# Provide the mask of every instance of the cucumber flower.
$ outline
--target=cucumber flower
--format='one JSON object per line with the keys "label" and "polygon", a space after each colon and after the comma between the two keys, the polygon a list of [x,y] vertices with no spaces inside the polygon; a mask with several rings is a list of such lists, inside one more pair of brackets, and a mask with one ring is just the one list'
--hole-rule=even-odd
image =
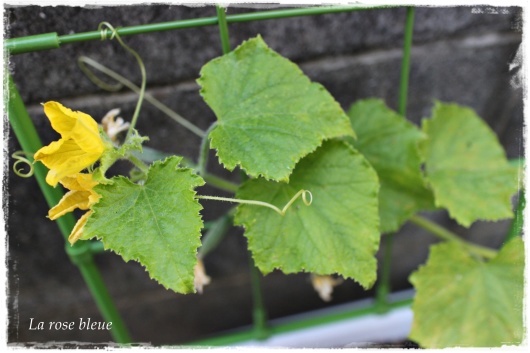
{"label": "cucumber flower", "polygon": [[197,263],[194,268],[194,286],[196,290],[200,295],[201,293],[202,295],[204,286],[209,284],[211,282],[211,278],[206,274],[204,266],[203,261],[199,258]]}
{"label": "cucumber flower", "polygon": [[120,109],[113,109],[107,113],[102,119],[102,124],[103,130],[107,135],[113,143],[116,143],[118,139],[118,134],[129,129],[131,123],[123,121],[123,118],[116,116],[120,113]]}
{"label": "cucumber flower", "polygon": [[336,279],[330,276],[327,276],[311,274],[311,280],[313,287],[318,294],[322,300],[328,302],[333,298],[331,296],[333,292],[333,288],[343,282],[343,280],[339,278]]}
{"label": "cucumber flower", "polygon": [[92,174],[87,174],[80,173],[62,178],[59,182],[66,188],[70,190],[62,198],[56,206],[49,210],[48,216],[52,221],[77,208],[84,210],[89,210],[77,222],[72,231],[68,239],[71,244],[74,244],[82,235],[83,228],[93,211],[88,209],[94,204],[97,203],[101,196],[94,191],[93,187],[99,184],[93,179]]}
{"label": "cucumber flower", "polygon": [[51,101],[44,104],[44,111],[51,123],[53,129],[57,131],[61,136],[61,138],[42,148],[35,153],[34,159],[43,163],[49,170],[45,181],[50,185],[55,187],[59,181],[65,177],[76,174],[95,163],[101,156],[105,149],[105,144],[100,136],[98,126],[94,119],[85,113],[70,110],[57,102]]}

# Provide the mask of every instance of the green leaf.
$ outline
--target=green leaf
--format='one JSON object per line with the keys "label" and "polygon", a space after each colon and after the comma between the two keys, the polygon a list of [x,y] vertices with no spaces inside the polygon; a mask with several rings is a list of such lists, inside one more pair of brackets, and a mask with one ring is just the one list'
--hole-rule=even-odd
{"label": "green leaf", "polygon": [[238,206],[234,222],[245,227],[245,233],[256,264],[263,273],[268,273],[277,268],[286,273],[305,271],[323,275],[336,273],[354,279],[367,289],[374,283],[376,276],[376,263],[375,254],[378,249],[380,239],[377,200],[379,186],[376,173],[362,155],[344,142],[336,141],[327,141],[317,150],[300,161],[291,176],[289,184],[264,180],[263,178],[246,181],[237,193],[237,198],[258,200],[273,204],[281,208],[301,189],[309,190],[314,198],[312,204],[307,206],[299,199],[289,208],[283,216],[268,208],[243,204]]}
{"label": "green leaf", "polygon": [[436,102],[432,119],[423,121],[423,129],[429,138],[421,144],[421,152],[425,161],[427,178],[434,192],[436,205],[447,208],[451,217],[463,226],[468,227],[475,221],[479,219],[488,220],[496,220],[513,217],[511,197],[517,190],[517,169],[511,166],[507,160],[503,149],[492,130],[476,114],[472,109],[452,104],[444,104]]}
{"label": "green leaf", "polygon": [[485,262],[472,256],[459,244],[452,242],[443,243],[432,246],[428,262],[412,275],[410,279],[417,291],[413,305],[414,319],[410,337],[425,348],[464,347],[495,347],[511,344],[519,344],[523,337],[523,324],[524,246],[522,239],[518,237],[507,243],[491,261]]}
{"label": "green leaf", "polygon": [[198,82],[202,88],[201,94],[206,102],[215,113],[218,120],[215,127],[209,134],[211,148],[217,149],[217,154],[220,160],[227,169],[232,170],[239,164],[250,176],[259,176],[278,181],[287,181],[295,165],[300,159],[320,146],[323,140],[335,137],[354,134],[345,113],[329,93],[319,84],[311,82],[296,65],[267,47],[262,38],[259,36],[245,42],[231,53],[211,61],[203,67]]}
{"label": "green leaf", "polygon": [[379,212],[381,220],[381,229],[382,233],[397,231],[408,218],[419,210],[434,209],[432,192],[426,188],[421,171],[421,162],[418,151],[418,143],[426,137],[419,129],[397,113],[388,108],[381,99],[367,99],[355,103],[348,112],[352,125],[358,136],[358,140],[349,139],[349,142],[365,156],[377,172],[381,185],[379,196]]}
{"label": "green leaf", "polygon": [[165,287],[180,293],[194,292],[194,267],[197,262],[196,256],[200,241],[202,222],[199,212],[202,207],[196,200],[194,188],[203,185],[204,181],[189,169],[177,167],[181,157],[170,157],[163,161],[155,162],[149,169],[147,179],[143,185],[135,184],[123,177],[112,177],[112,184],[95,186],[94,190],[103,197],[92,208],[93,212],[84,228],[83,239],[95,237],[101,239],[106,249],[110,249],[123,257],[124,261],[135,260],[144,265],[151,277],[159,282]]}

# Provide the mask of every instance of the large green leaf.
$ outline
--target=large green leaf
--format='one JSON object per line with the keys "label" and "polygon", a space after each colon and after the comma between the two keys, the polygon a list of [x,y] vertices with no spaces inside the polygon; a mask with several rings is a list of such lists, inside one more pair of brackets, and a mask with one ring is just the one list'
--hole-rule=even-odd
{"label": "large green leaf", "polygon": [[517,170],[508,163],[503,149],[492,130],[471,109],[453,104],[444,104],[437,102],[433,112],[433,118],[429,120],[424,120],[423,129],[429,138],[421,143],[421,152],[425,161],[427,178],[434,192],[436,205],[447,208],[451,217],[455,219],[462,225],[467,227],[477,220],[496,220],[513,217],[511,197],[517,190]]}
{"label": "large green leaf", "polygon": [[387,107],[383,101],[378,99],[368,99],[357,102],[350,108],[349,113],[351,123],[358,136],[357,141],[349,140],[368,160],[377,172],[381,185],[379,196],[379,210],[381,221],[381,229],[382,233],[397,231],[408,218],[419,210],[432,209],[434,205],[432,192],[425,187],[425,183],[421,171],[421,162],[418,151],[418,143],[425,138],[420,130],[401,116]]}
{"label": "large green leaf", "polygon": [[410,338],[427,348],[461,347],[495,347],[511,344],[519,344],[523,337],[523,325],[524,247],[523,240],[517,236],[503,247],[495,258],[487,262],[472,256],[461,246],[453,242],[448,242],[432,246],[428,262],[412,275],[410,279],[417,291],[413,304],[414,318]]}
{"label": "large green leaf", "polygon": [[232,170],[239,164],[250,176],[259,176],[278,181],[287,181],[296,163],[304,156],[313,151],[326,139],[334,137],[353,134],[348,118],[339,105],[327,91],[319,84],[311,82],[296,65],[267,47],[263,39],[259,36],[245,42],[232,52],[208,63],[203,67],[198,82],[201,86],[201,95],[217,116],[217,124],[210,134],[211,147],[217,149],[217,155],[226,168]]}
{"label": "large green leaf", "polygon": [[378,185],[377,175],[364,157],[344,142],[327,141],[317,150],[300,161],[291,176],[289,184],[257,179],[249,180],[243,184],[237,194],[239,199],[251,199],[268,202],[281,208],[301,189],[309,190],[313,196],[313,203],[307,207],[301,200],[297,200],[283,217],[271,209],[250,205],[239,205],[234,222],[245,227],[245,233],[256,264],[262,272],[268,273],[277,268],[286,273],[306,271],[323,275],[337,273],[343,276],[352,278],[365,287],[369,287],[374,283],[376,276],[376,262],[375,255],[379,245],[379,223],[377,203]]}
{"label": "large green leaf", "polygon": [[93,212],[84,228],[83,239],[96,237],[102,241],[106,249],[110,249],[123,257],[125,261],[134,260],[140,262],[153,278],[166,287],[180,293],[194,292],[194,267],[197,261],[196,256],[200,241],[202,222],[200,214],[201,206],[196,200],[194,188],[203,185],[204,181],[189,169],[177,167],[181,157],[171,157],[163,161],[155,162],[149,169],[147,180],[143,185],[135,184],[123,177],[112,178],[113,183],[108,185],[98,185],[94,190],[102,196],[100,201],[92,207]]}

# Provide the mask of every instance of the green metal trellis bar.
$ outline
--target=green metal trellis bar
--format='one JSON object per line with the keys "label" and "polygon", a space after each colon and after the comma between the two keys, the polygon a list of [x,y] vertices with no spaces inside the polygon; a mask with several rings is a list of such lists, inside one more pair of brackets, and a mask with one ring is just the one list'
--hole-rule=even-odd
{"label": "green metal trellis bar", "polygon": [[[33,154],[42,147],[42,142],[27,112],[23,102],[10,74],[8,80],[8,115],[11,126],[16,136],[18,141],[30,162],[33,162]],[[34,175],[48,205],[55,206],[63,196],[63,194],[60,188],[51,188],[45,181],[47,170],[40,162],[34,165]],[[63,236],[67,238],[76,221],[71,213],[57,219],[57,223]]]}
{"label": "green metal trellis bar", "polygon": [[375,303],[378,310],[378,313],[382,314],[386,313],[390,309],[388,301],[388,296],[391,291],[391,287],[390,283],[391,277],[392,250],[393,246],[394,234],[386,234],[382,239],[385,245],[383,249],[382,264],[381,268],[380,273],[377,279],[377,284],[375,292]]}
{"label": "green metal trellis bar", "polygon": [[525,189],[524,184],[522,176],[524,172],[525,161],[522,157],[517,159],[513,159],[509,161],[511,165],[518,168],[520,174],[519,179],[519,191],[517,203],[514,212],[514,217],[505,238],[505,242],[506,242],[517,236],[521,236],[522,235],[524,220],[524,211],[526,204]]}
{"label": "green metal trellis bar", "polygon": [[[321,7],[266,11],[227,16],[222,8],[217,7],[217,17],[187,20],[128,27],[119,29],[119,34],[123,36],[161,31],[206,26],[219,24],[223,52],[227,53],[230,49],[227,24],[231,23],[323,14],[374,9],[383,7],[336,6],[334,7]],[[85,250],[78,247],[67,247],[68,252],[72,259],[79,267],[105,318],[113,322],[115,339],[119,342],[129,342],[130,338],[120,323],[121,319],[109,318],[108,307],[108,301],[113,309],[109,311],[119,316],[112,304],[110,297],[101,304],[101,293],[107,293],[102,281],[94,280],[94,273],[101,279],[92,259],[90,251],[99,249],[99,244],[83,243],[87,245]],[[101,32],[95,31],[84,33],[60,36],[55,33],[50,33],[7,40],[3,46],[12,54],[17,54],[34,51],[57,48],[64,44],[68,44],[85,41],[101,39]],[[254,297],[259,303],[255,308],[259,315],[255,315],[255,327],[252,337],[263,336],[261,331],[255,328],[265,328],[266,320],[259,287],[253,286]],[[37,173],[42,176],[37,178],[45,195],[52,189],[55,196],[47,201],[52,205],[56,204],[62,193],[51,188],[44,182],[45,170],[40,164],[36,167],[42,170]],[[69,217],[63,217],[63,221],[58,223],[65,238],[74,224],[74,218],[70,214]],[[37,141],[37,146],[42,145],[35,130],[34,135],[25,133],[20,134],[31,141]],[[19,94],[11,80],[10,91]],[[10,108],[16,102],[18,100],[10,100]],[[25,109],[23,102],[19,100],[21,107]],[[254,280],[257,274],[252,272]],[[29,153],[34,153],[39,147]],[[125,331],[120,334],[116,331]]]}
{"label": "green metal trellis bar", "polygon": [[[399,89],[398,110],[399,114],[405,117],[408,97],[408,92],[410,69],[410,60],[412,44],[412,37],[414,26],[414,7],[407,7],[404,32],[403,47],[403,53],[401,69]],[[385,249],[385,253],[382,260],[382,267],[381,276],[378,280],[376,290],[376,304],[380,313],[384,313],[389,310],[387,299],[388,295],[391,291],[390,276],[392,256],[391,258],[393,243],[393,234],[388,234],[382,239],[386,244]]]}
{"label": "green metal trellis bar", "polygon": [[521,189],[519,193],[517,204],[515,210],[514,218],[506,236],[505,241],[506,242],[514,238],[514,237],[521,236],[523,228],[524,220],[524,214],[523,214],[525,206],[526,206],[525,189]]}
{"label": "green metal trellis bar", "polygon": [[[253,319],[253,339],[265,339],[270,336],[267,323],[267,315],[263,299],[263,295],[261,287],[260,275],[261,275],[253,260],[251,253],[249,251],[249,268],[251,280],[251,284],[253,303],[252,317]],[[223,54],[228,54],[231,50],[230,45],[228,25],[226,13],[224,8],[218,5],[216,8]],[[249,177],[241,170],[241,176],[242,180],[246,180]]]}
{"label": "green metal trellis bar", "polygon": [[399,101],[398,110],[399,114],[405,117],[408,97],[409,80],[410,70],[410,60],[412,43],[412,39],[414,24],[414,15],[415,11],[414,7],[408,7],[407,10],[404,34],[403,55],[402,61],[400,81],[399,96]]}
{"label": "green metal trellis bar", "polygon": [[[223,53],[229,53],[230,47],[227,24],[303,16],[307,16],[387,8],[392,6],[332,6],[261,11],[227,16],[223,8],[217,7],[217,16],[119,28],[118,32],[121,36],[125,36],[172,30],[219,25]],[[99,273],[92,259],[92,253],[102,247],[100,243],[83,242],[73,247],[67,246],[67,251],[73,262],[78,265],[105,319],[113,322],[113,336],[117,342],[130,342],[130,338],[108,293]],[[56,32],[25,37],[9,39],[4,42],[4,47],[11,54],[18,54],[35,51],[58,48],[62,45],[102,39],[102,33],[97,31],[59,36]],[[9,119],[24,151],[31,155],[42,145],[40,139],[29,118],[11,77],[9,77]],[[407,7],[398,102],[398,111],[402,116],[406,115],[410,68],[410,58],[414,20],[414,7]],[[348,317],[365,315],[379,311],[389,289],[389,277],[380,280],[385,287],[384,295],[378,296],[373,306],[340,315],[321,318],[308,322],[299,322],[268,327],[267,332],[273,334],[295,330],[342,319]],[[40,164],[35,164],[35,174],[38,182],[48,203],[52,206],[56,204],[63,194],[60,190],[49,187],[44,180],[47,170]],[[227,344],[257,338],[255,329],[200,342],[201,345]],[[58,220],[58,224],[64,237],[68,235],[75,221],[71,214]],[[522,192],[517,209],[518,215],[512,229],[514,236],[520,232],[524,202],[524,196]],[[397,303],[385,303],[387,309],[410,304],[410,299]],[[265,314],[263,320],[258,322],[265,322]],[[85,249],[80,244],[85,244]]]}
{"label": "green metal trellis bar", "polygon": [[[302,320],[298,320],[290,322],[269,325],[268,329],[271,335],[275,335],[292,332],[299,330],[312,328],[340,321],[364,316],[374,314],[380,314],[379,305],[375,302],[364,307],[333,313],[324,314]],[[224,346],[231,345],[250,340],[256,339],[255,330],[253,328],[249,329],[227,333],[223,335],[189,343],[187,346]],[[387,305],[390,310],[410,306],[412,303],[412,298],[388,302]]]}
{"label": "green metal trellis bar", "polygon": [[[91,31],[89,32],[79,33],[59,36],[57,33],[49,33],[10,39],[4,41],[4,48],[12,55],[42,50],[59,48],[61,45],[102,39],[102,33],[99,31]],[[303,16],[307,16],[336,13],[388,8],[394,7],[392,6],[330,6],[303,8],[272,10],[226,16],[226,23],[235,23]],[[120,36],[126,36],[164,31],[218,25],[219,17],[202,18],[185,20],[181,20],[159,23],[133,26],[118,28],[117,31]],[[112,34],[107,33],[107,39]]]}
{"label": "green metal trellis bar", "polygon": [[[90,242],[80,242],[72,246],[66,244],[66,250],[71,260],[79,269],[104,319],[108,322],[112,322],[111,334],[117,343],[130,343],[131,339],[123,322],[109,294],[101,276],[93,260],[92,250],[94,248]],[[9,98],[8,103],[8,117],[13,130],[23,150],[32,162],[32,156],[42,147],[42,143],[11,76],[9,74],[8,83]],[[45,179],[47,172],[45,168],[40,162],[34,165],[36,180],[49,206],[53,207],[59,202],[63,194],[60,188],[53,188],[46,183]],[[68,214],[56,220],[60,230],[66,241],[75,223],[73,214]]]}
{"label": "green metal trellis bar", "polygon": [[221,41],[223,54],[227,54],[231,51],[230,46],[228,26],[225,9],[219,6],[216,7],[216,8]]}

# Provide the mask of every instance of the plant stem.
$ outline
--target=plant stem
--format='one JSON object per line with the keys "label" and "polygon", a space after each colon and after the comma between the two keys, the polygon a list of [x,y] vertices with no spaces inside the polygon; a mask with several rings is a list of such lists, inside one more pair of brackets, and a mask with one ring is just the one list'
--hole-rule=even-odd
{"label": "plant stem", "polygon": [[[90,80],[100,88],[113,91],[117,89],[105,83],[94,75],[85,65],[87,64],[99,71],[119,82],[122,85],[127,87],[135,93],[140,94],[141,92],[141,88],[137,86],[129,80],[103,65],[92,59],[81,55],[78,60],[78,64],[81,69]],[[205,135],[205,132],[161,102],[149,94],[145,93],[144,99],[179,124],[201,138]]]}
{"label": "plant stem", "polygon": [[236,184],[231,182],[212,174],[206,173],[205,172],[202,176],[205,181],[212,186],[224,191],[226,191],[234,193],[238,190],[239,186],[239,185]]}
{"label": "plant stem", "polygon": [[145,174],[147,174],[149,167],[141,160],[135,156],[131,154],[128,155],[128,160],[138,168]]}
{"label": "plant stem", "polygon": [[215,121],[209,128],[206,132],[204,136],[202,138],[199,155],[198,162],[198,173],[202,176],[206,174],[207,172],[207,168],[209,153],[209,141],[208,137],[210,132],[215,128],[216,124]]}
{"label": "plant stem", "polygon": [[[238,189],[239,185],[209,173],[203,172],[202,176],[205,181],[212,186],[224,191],[235,193]],[[143,173],[147,174],[148,170],[148,166],[139,158],[132,154],[128,154],[128,160],[141,170]],[[196,166],[187,159],[183,158],[182,162],[186,167],[197,170],[197,166]]]}
{"label": "plant stem", "polygon": [[198,258],[203,259],[210,252],[217,247],[217,246],[226,234],[232,223],[231,210],[228,213],[213,221],[210,228],[203,237],[202,244],[198,251]]}
{"label": "plant stem", "polygon": [[[233,202],[243,204],[247,204],[260,206],[267,207],[272,209],[278,213],[283,216],[290,207],[298,197],[302,196],[303,201],[308,207],[312,202],[312,197],[311,193],[307,190],[302,189],[296,193],[282,209],[280,209],[274,205],[266,202],[254,200],[249,200],[229,198],[215,196],[199,195],[196,197],[199,199],[203,199],[219,201]],[[310,195],[308,200],[306,195]]]}
{"label": "plant stem", "polygon": [[121,46],[127,51],[134,56],[138,63],[141,73],[142,78],[139,96],[128,131],[126,136],[126,140],[129,139],[135,127],[137,122],[144,97],[146,88],[146,71],[144,66],[143,61],[138,53],[133,49],[124,43],[120,36],[114,27],[110,23],[106,22],[101,22],[98,28],[104,35],[105,40],[107,36],[106,31],[106,27],[112,31],[110,39],[116,38]]}
{"label": "plant stem", "polygon": [[444,228],[433,222],[421,216],[417,215],[413,215],[408,219],[413,223],[421,227],[442,239],[449,241],[454,241],[467,248],[470,252],[488,259],[494,258],[497,254],[497,251],[489,248],[468,242],[464,240],[457,235]]}
{"label": "plant stem", "polygon": [[[229,192],[234,193],[239,189],[239,185],[212,174],[206,172],[202,176],[205,181],[212,186],[218,189]],[[144,152],[149,151],[150,155],[146,159],[144,154],[137,153],[135,150],[130,153],[141,161],[149,164],[157,160],[166,158],[172,155],[171,154],[158,151],[144,146],[143,149]],[[198,168],[192,161],[185,157],[182,157],[182,165],[188,168],[195,170]]]}

